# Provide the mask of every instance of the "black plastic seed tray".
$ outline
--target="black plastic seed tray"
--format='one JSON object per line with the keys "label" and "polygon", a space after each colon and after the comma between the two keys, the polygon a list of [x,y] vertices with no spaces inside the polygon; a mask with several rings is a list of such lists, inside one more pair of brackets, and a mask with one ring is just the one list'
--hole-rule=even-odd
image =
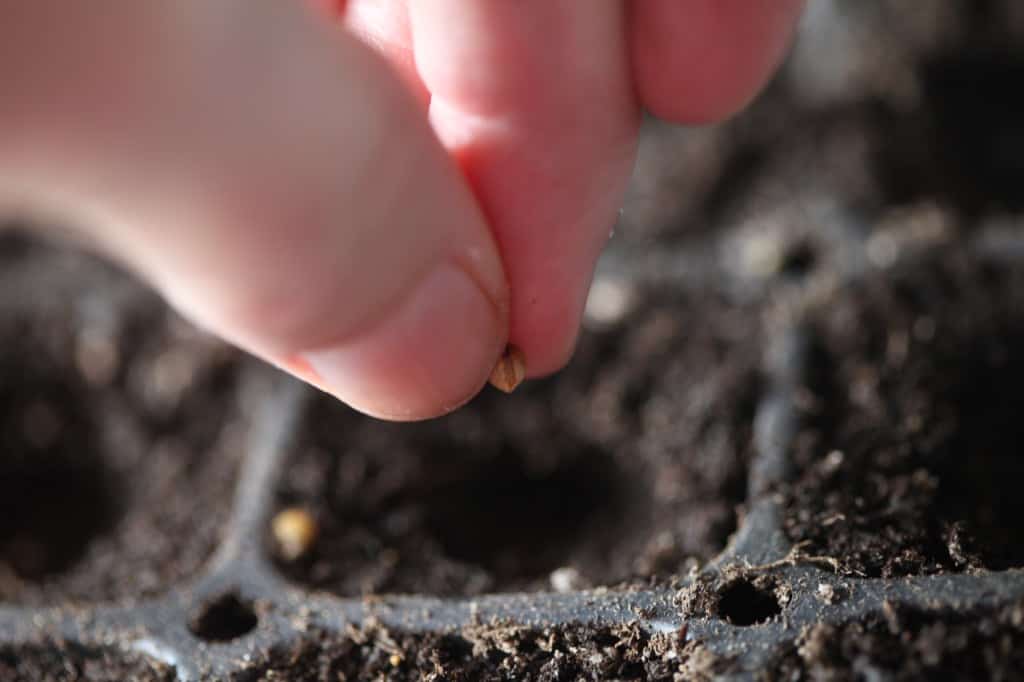
{"label": "black plastic seed tray", "polygon": [[[1020,95],[1022,16],[1014,2],[877,2],[810,2],[805,33],[785,70],[754,107],[735,122],[705,131],[674,131],[648,121],[637,172],[617,233],[597,271],[577,355],[557,378],[527,383],[510,397],[491,391],[442,421],[398,426],[371,421],[194,331],[142,287],[95,261],[21,237],[0,233],[0,680],[12,679],[777,680],[1024,679],[1024,469],[1020,390],[1024,377],[1024,229],[1020,216]],[[299,552],[284,551],[272,528],[285,510],[297,510],[317,528]]]}
{"label": "black plastic seed tray", "polygon": [[[814,677],[814,666],[834,665],[851,677],[876,672],[880,680],[909,662],[971,676],[1012,678],[1021,671],[1020,644],[1024,636],[1024,573],[1015,566],[1020,549],[1012,546],[1007,564],[999,541],[1021,538],[1020,516],[990,520],[1003,534],[989,537],[985,527],[936,526],[941,547],[935,553],[923,518],[903,519],[899,506],[916,504],[911,489],[885,491],[893,515],[875,527],[879,538],[905,528],[911,539],[879,539],[874,565],[849,549],[814,534],[796,541],[808,519],[796,496],[802,485],[828,485],[830,478],[808,479],[808,471],[840,468],[854,453],[798,442],[820,432],[821,409],[810,395],[841,372],[821,347],[830,332],[820,318],[843,311],[842,297],[867,282],[886,291],[887,282],[924,311],[959,305],[957,297],[929,309],[927,285],[914,278],[937,263],[967,278],[957,286],[1007,287],[1024,275],[1018,259],[1024,245],[1015,235],[985,233],[966,244],[939,239],[903,243],[882,268],[872,262],[873,240],[826,230],[815,248],[829,248],[846,266],[795,285],[788,274],[766,285],[776,293],[762,302],[764,341],[756,408],[752,414],[751,449],[740,522],[724,550],[702,565],[689,564],[689,571],[582,590],[552,582],[546,590],[464,596],[338,596],[283,577],[268,529],[272,515],[287,501],[280,487],[309,422],[303,421],[322,397],[262,367],[240,369],[236,418],[245,455],[226,531],[214,555],[199,572],[156,595],[106,604],[18,606],[17,599],[0,607],[0,670],[11,677],[183,679],[332,679],[383,678],[688,679],[706,677]],[[636,285],[696,290],[702,296],[743,289],[719,271],[708,282],[682,281],[671,271],[643,267],[632,280]],[[827,527],[838,536],[871,526],[873,510],[840,501],[831,522],[815,516],[812,525]],[[997,511],[1016,509],[1005,484],[982,490],[962,489],[975,505],[996,499]],[[638,265],[627,252],[618,252],[599,270],[598,281],[618,277]],[[849,469],[839,491],[860,496],[856,477],[873,477],[871,470]],[[935,338],[946,332],[942,319],[910,326]],[[923,553],[904,570],[886,560],[909,556],[908,542]],[[928,456],[912,464],[911,479],[928,477]],[[997,466],[966,449],[955,457],[977,458],[976,467]],[[931,496],[923,501],[924,513],[942,515]],[[991,543],[988,549],[971,549],[967,536]],[[984,392],[1003,400],[996,377]],[[898,479],[899,465],[878,464]],[[1010,318],[992,317],[993,324],[1013,324]]]}

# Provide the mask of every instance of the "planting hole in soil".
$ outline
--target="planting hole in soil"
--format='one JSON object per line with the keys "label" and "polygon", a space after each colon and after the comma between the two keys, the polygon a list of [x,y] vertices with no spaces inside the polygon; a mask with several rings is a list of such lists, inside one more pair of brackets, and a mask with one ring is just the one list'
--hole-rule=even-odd
{"label": "planting hole in soil", "polygon": [[1018,408],[1024,365],[1019,349],[1024,346],[1024,269],[983,265],[952,248],[934,254],[932,263],[907,262],[891,273],[867,280],[819,312],[816,323],[826,355],[819,367],[818,405],[826,406],[810,417],[804,443],[814,443],[798,456],[807,469],[790,493],[789,534],[794,541],[811,541],[814,554],[836,556],[850,572],[883,577],[974,568],[1000,569],[1024,565],[1024,498],[1018,493],[1024,466],[1019,447],[1024,431]]}
{"label": "planting hole in soil", "polygon": [[[416,425],[396,425],[367,420],[325,397],[314,405],[307,423],[328,438],[334,437],[315,425],[331,425],[331,432],[349,437],[354,450],[316,450],[303,466],[323,467],[324,474],[306,472],[320,482],[323,498],[286,497],[312,510],[319,528],[316,539],[302,557],[291,561],[282,552],[280,566],[293,577],[315,577],[342,585],[342,592],[415,590],[421,583],[440,593],[479,592],[495,584],[519,585],[544,579],[570,559],[579,544],[605,545],[602,529],[614,537],[619,531],[623,497],[630,492],[616,462],[593,443],[563,435],[557,438],[559,458],[545,462],[543,444],[505,443],[483,434],[485,419],[476,424],[478,438],[485,438],[485,449],[477,450],[459,439],[469,433],[455,425],[447,432],[445,421]],[[497,409],[505,398],[495,392],[482,400]]]}
{"label": "planting hole in soil", "polygon": [[233,351],[199,333],[172,314],[156,296],[124,274],[90,256],[15,233],[0,233],[0,349],[0,602],[27,604],[96,601],[153,594],[196,572],[216,546],[230,507],[229,491],[243,450],[234,420],[232,397],[238,365]]}
{"label": "planting hole in soil", "polygon": [[731,624],[738,626],[748,626],[764,623],[781,613],[781,606],[772,589],[764,586],[757,586],[745,579],[736,579],[723,586],[719,593],[716,609],[717,614]]}
{"label": "planting hole in soil", "polygon": [[666,576],[683,569],[689,558],[708,559],[722,548],[736,524],[736,507],[744,501],[752,422],[759,389],[756,312],[721,303],[711,291],[693,295],[652,296],[617,322],[585,333],[571,367],[553,379],[527,382],[509,396],[490,389],[465,408],[445,418],[421,424],[389,424],[362,417],[324,396],[311,406],[278,494],[279,510],[296,507],[309,510],[318,525],[317,541],[301,558],[278,555],[278,567],[292,579],[347,595],[390,592],[454,595],[513,590],[565,590]]}
{"label": "planting hole in soil", "polygon": [[1024,53],[1018,48],[1015,52],[986,50],[942,56],[927,65],[924,78],[925,95],[936,121],[936,138],[950,168],[957,171],[958,199],[963,207],[976,211],[996,204],[1005,209],[1024,210],[1019,179],[1024,171],[1024,95],[1019,88],[1006,86],[1024,81]]}
{"label": "planting hole in soil", "polygon": [[425,506],[427,531],[436,538],[447,555],[460,562],[481,565],[500,581],[542,577],[560,566],[571,557],[574,544],[586,530],[589,519],[600,518],[612,527],[613,515],[622,514],[620,492],[617,488],[615,462],[603,452],[584,448],[576,458],[555,470],[540,473],[530,472],[523,466],[525,458],[515,453],[488,464],[464,479],[444,485],[430,494]]}
{"label": "planting hole in soil", "polygon": [[878,137],[876,167],[890,203],[904,203],[924,199],[933,199],[972,215],[995,208],[1018,211],[1024,208],[1019,180],[1024,169],[1024,97],[1019,88],[1007,86],[1024,78],[1024,52],[996,50],[983,43],[970,50],[938,55],[923,63],[919,76],[924,105],[907,113],[880,108],[879,118],[886,122],[876,130]]}
{"label": "planting hole in soil", "polygon": [[259,620],[251,605],[241,600],[237,594],[226,593],[202,605],[189,621],[189,629],[197,637],[206,641],[223,642],[232,640],[251,632],[258,624]]}
{"label": "planting hole in soil", "polygon": [[83,408],[89,396],[83,382],[64,381],[58,376],[45,377],[45,369],[32,366],[31,358],[12,356],[17,349],[7,345],[5,349],[7,356],[0,363],[0,450],[4,454],[0,459],[0,566],[6,565],[13,573],[16,580],[38,581],[66,570],[77,561],[96,536],[109,530],[118,516],[117,504],[121,492],[113,474],[97,454],[100,447],[96,426]]}
{"label": "planting hole in soil", "polygon": [[1019,484],[1024,473],[1024,457],[1020,445],[1024,440],[1024,424],[1018,409],[1024,377],[1024,356],[1019,352],[1024,346],[1024,319],[1018,318],[1012,331],[998,341],[974,338],[972,347],[967,345],[965,358],[970,358],[961,369],[958,383],[951,387],[950,399],[959,407],[959,423],[949,442],[949,454],[935,467],[939,483],[935,504],[946,521],[961,522],[965,532],[960,538],[953,535],[959,528],[950,528],[946,547],[955,555],[958,551],[953,543],[960,543],[958,560],[961,564],[980,563],[995,570],[1024,566],[1024,497],[1020,493]]}

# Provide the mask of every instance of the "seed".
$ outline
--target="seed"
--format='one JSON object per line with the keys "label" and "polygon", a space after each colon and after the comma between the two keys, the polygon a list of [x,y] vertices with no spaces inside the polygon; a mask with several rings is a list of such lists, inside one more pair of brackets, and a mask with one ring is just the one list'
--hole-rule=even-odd
{"label": "seed", "polygon": [[307,510],[299,508],[288,508],[279,512],[272,520],[272,531],[280,556],[289,561],[294,561],[309,551],[316,540],[318,533],[318,527],[316,521]]}
{"label": "seed", "polygon": [[525,359],[522,353],[516,346],[509,344],[495,366],[490,376],[490,382],[493,386],[506,393],[510,393],[524,380],[526,372]]}

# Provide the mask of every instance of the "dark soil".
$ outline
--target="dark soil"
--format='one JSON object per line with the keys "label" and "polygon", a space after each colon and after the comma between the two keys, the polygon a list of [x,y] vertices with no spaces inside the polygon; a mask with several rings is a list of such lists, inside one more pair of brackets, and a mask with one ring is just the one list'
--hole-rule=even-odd
{"label": "dark soil", "polygon": [[[637,172],[625,203],[618,239],[656,247],[679,241],[708,238],[743,223],[769,224],[775,211],[792,209],[794,202],[834,202],[861,215],[873,216],[894,206],[932,202],[971,218],[995,211],[1024,209],[1020,178],[1024,170],[1024,92],[1018,85],[1024,76],[1024,19],[1012,0],[928,0],[910,7],[898,0],[873,0],[859,3],[834,3],[811,9],[804,30],[783,71],[743,114],[714,126],[679,128],[653,121],[642,135]],[[818,227],[811,212],[799,219],[812,229]],[[959,223],[968,230],[974,221]]]}
{"label": "dark soil", "polygon": [[63,682],[122,682],[129,680],[136,682],[170,682],[176,679],[172,668],[156,661],[150,660],[138,655],[107,649],[88,648],[57,641],[18,648],[0,649],[0,680],[6,681]]}
{"label": "dark soil", "polygon": [[274,679],[276,673],[283,679],[326,680],[431,680],[452,682],[534,680],[547,682],[585,680],[708,680],[729,667],[727,662],[714,656],[698,642],[685,641],[685,631],[652,635],[636,625],[589,628],[579,626],[554,629],[528,629],[495,624],[467,629],[459,633],[412,636],[371,625],[361,630],[354,629],[345,637],[314,640],[291,651],[277,653],[270,665],[240,676],[240,680]]}
{"label": "dark soil", "polygon": [[986,266],[968,257],[958,245],[896,267],[892,272],[872,277],[821,307],[812,323],[820,344],[812,396],[808,401],[808,425],[797,456],[804,472],[786,494],[789,510],[785,528],[793,541],[808,543],[807,553],[835,557],[846,572],[883,577],[987,568],[1000,569],[1024,565],[1024,498],[1019,491],[1024,469],[1024,421],[1020,417],[1020,392],[1024,371],[1024,268]]}
{"label": "dark soil", "polygon": [[0,234],[0,537],[0,602],[26,603],[108,600],[156,593],[194,574],[217,544],[228,513],[231,489],[242,448],[230,425],[237,355],[183,323],[157,298],[124,275],[90,257],[12,233]]}
{"label": "dark soil", "polygon": [[[363,417],[323,395],[310,406],[272,504],[309,510],[321,530],[308,555],[275,564],[296,585],[346,595],[413,593],[441,596],[669,583],[722,550],[746,501],[753,415],[762,390],[763,309],[784,316],[808,303],[813,352],[792,478],[779,486],[786,534],[800,546],[787,558],[852,576],[887,577],[1024,568],[1024,418],[1024,268],[984,264],[968,255],[964,241],[991,223],[1018,224],[1024,204],[1024,13],[1018,0],[876,0],[807,4],[813,20],[785,69],[750,110],[719,126],[679,129],[648,120],[637,173],[611,248],[642,255],[706,255],[715,290],[670,289],[666,273],[639,271],[630,308],[615,321],[592,322],[569,369],[546,381],[528,382],[510,397],[488,389],[466,409],[432,423],[395,426]],[[244,443],[235,411],[240,355],[194,330],[135,281],[87,256],[0,232],[0,605],[63,605],[156,595],[195,576],[222,539]],[[636,625],[536,628],[491,622],[440,635],[391,631],[371,621],[340,635],[311,630],[291,650],[252,650],[252,667],[240,679],[632,680],[705,679],[730,672],[730,664],[681,632],[653,634]],[[1024,604],[983,611],[908,611],[895,604],[883,616],[807,629],[763,675],[770,680],[1011,679],[1024,678]],[[730,566],[699,576],[676,593],[682,617],[720,619],[729,633],[778,627],[800,590],[766,567]],[[43,641],[0,651],[0,679],[170,679],[173,671],[118,650]],[[230,590],[188,615],[185,626],[208,652],[266,626],[252,604]],[[861,238],[870,274],[850,287],[841,280]],[[754,274],[752,290],[734,282]]]}
{"label": "dark soil", "polygon": [[416,425],[386,424],[359,416],[325,397],[313,407],[278,494],[279,505],[307,507],[321,523],[321,536],[307,559],[278,565],[294,580],[350,596],[380,591],[452,595],[523,589],[552,589],[548,574],[560,567],[573,588],[670,576],[686,569],[688,558],[707,559],[719,551],[736,526],[736,508],[745,498],[752,421],[759,390],[760,345],[756,310],[726,306],[708,292],[638,297],[643,302],[617,324],[585,333],[570,368],[548,381],[528,382],[510,397],[489,389],[466,408],[442,420]]}
{"label": "dark soil", "polygon": [[838,627],[817,625],[804,632],[796,646],[779,661],[770,679],[791,681],[808,680],[827,680],[837,682],[877,679],[892,680],[948,679],[961,680],[1017,680],[1024,677],[1024,605],[1017,604],[989,613],[961,613],[902,612],[895,605],[882,617]]}

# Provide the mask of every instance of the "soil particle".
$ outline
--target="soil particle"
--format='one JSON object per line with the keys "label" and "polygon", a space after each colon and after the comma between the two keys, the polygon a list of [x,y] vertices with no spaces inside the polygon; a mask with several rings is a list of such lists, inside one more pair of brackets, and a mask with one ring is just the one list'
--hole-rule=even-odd
{"label": "soil particle", "polygon": [[794,647],[777,662],[769,679],[778,680],[826,680],[838,682],[869,679],[902,680],[935,679],[979,680],[1016,680],[1024,676],[1024,604],[1015,604],[993,612],[983,613],[940,613],[892,610],[894,617],[878,617],[837,627],[821,624],[806,629]]}
{"label": "soil particle", "polygon": [[753,415],[758,395],[760,353],[757,310],[728,305],[706,292],[638,296],[641,304],[617,324],[586,332],[571,367],[551,380],[527,382],[509,397],[490,390],[462,410],[442,420],[416,425],[386,424],[362,417],[325,398],[314,404],[278,495],[279,508],[301,506],[316,515],[321,536],[306,558],[278,564],[292,579],[347,595],[377,592],[409,592],[450,595],[521,589],[550,589],[551,571],[570,568],[580,584],[607,585],[623,581],[646,581],[682,571],[690,558],[707,559],[719,551],[736,526],[736,507],[744,501]]}
{"label": "soil particle", "polygon": [[1024,342],[1024,268],[987,266],[955,247],[938,250],[925,259],[912,259],[858,285],[823,307],[812,321],[820,343],[807,422],[795,456],[803,472],[785,492],[788,509],[785,526],[790,538],[811,554],[835,557],[844,572],[875,577],[1014,567],[1024,563],[1024,501],[1018,490],[1024,463],[1018,452],[1024,429],[1018,407],[1024,364],[1019,350]]}

